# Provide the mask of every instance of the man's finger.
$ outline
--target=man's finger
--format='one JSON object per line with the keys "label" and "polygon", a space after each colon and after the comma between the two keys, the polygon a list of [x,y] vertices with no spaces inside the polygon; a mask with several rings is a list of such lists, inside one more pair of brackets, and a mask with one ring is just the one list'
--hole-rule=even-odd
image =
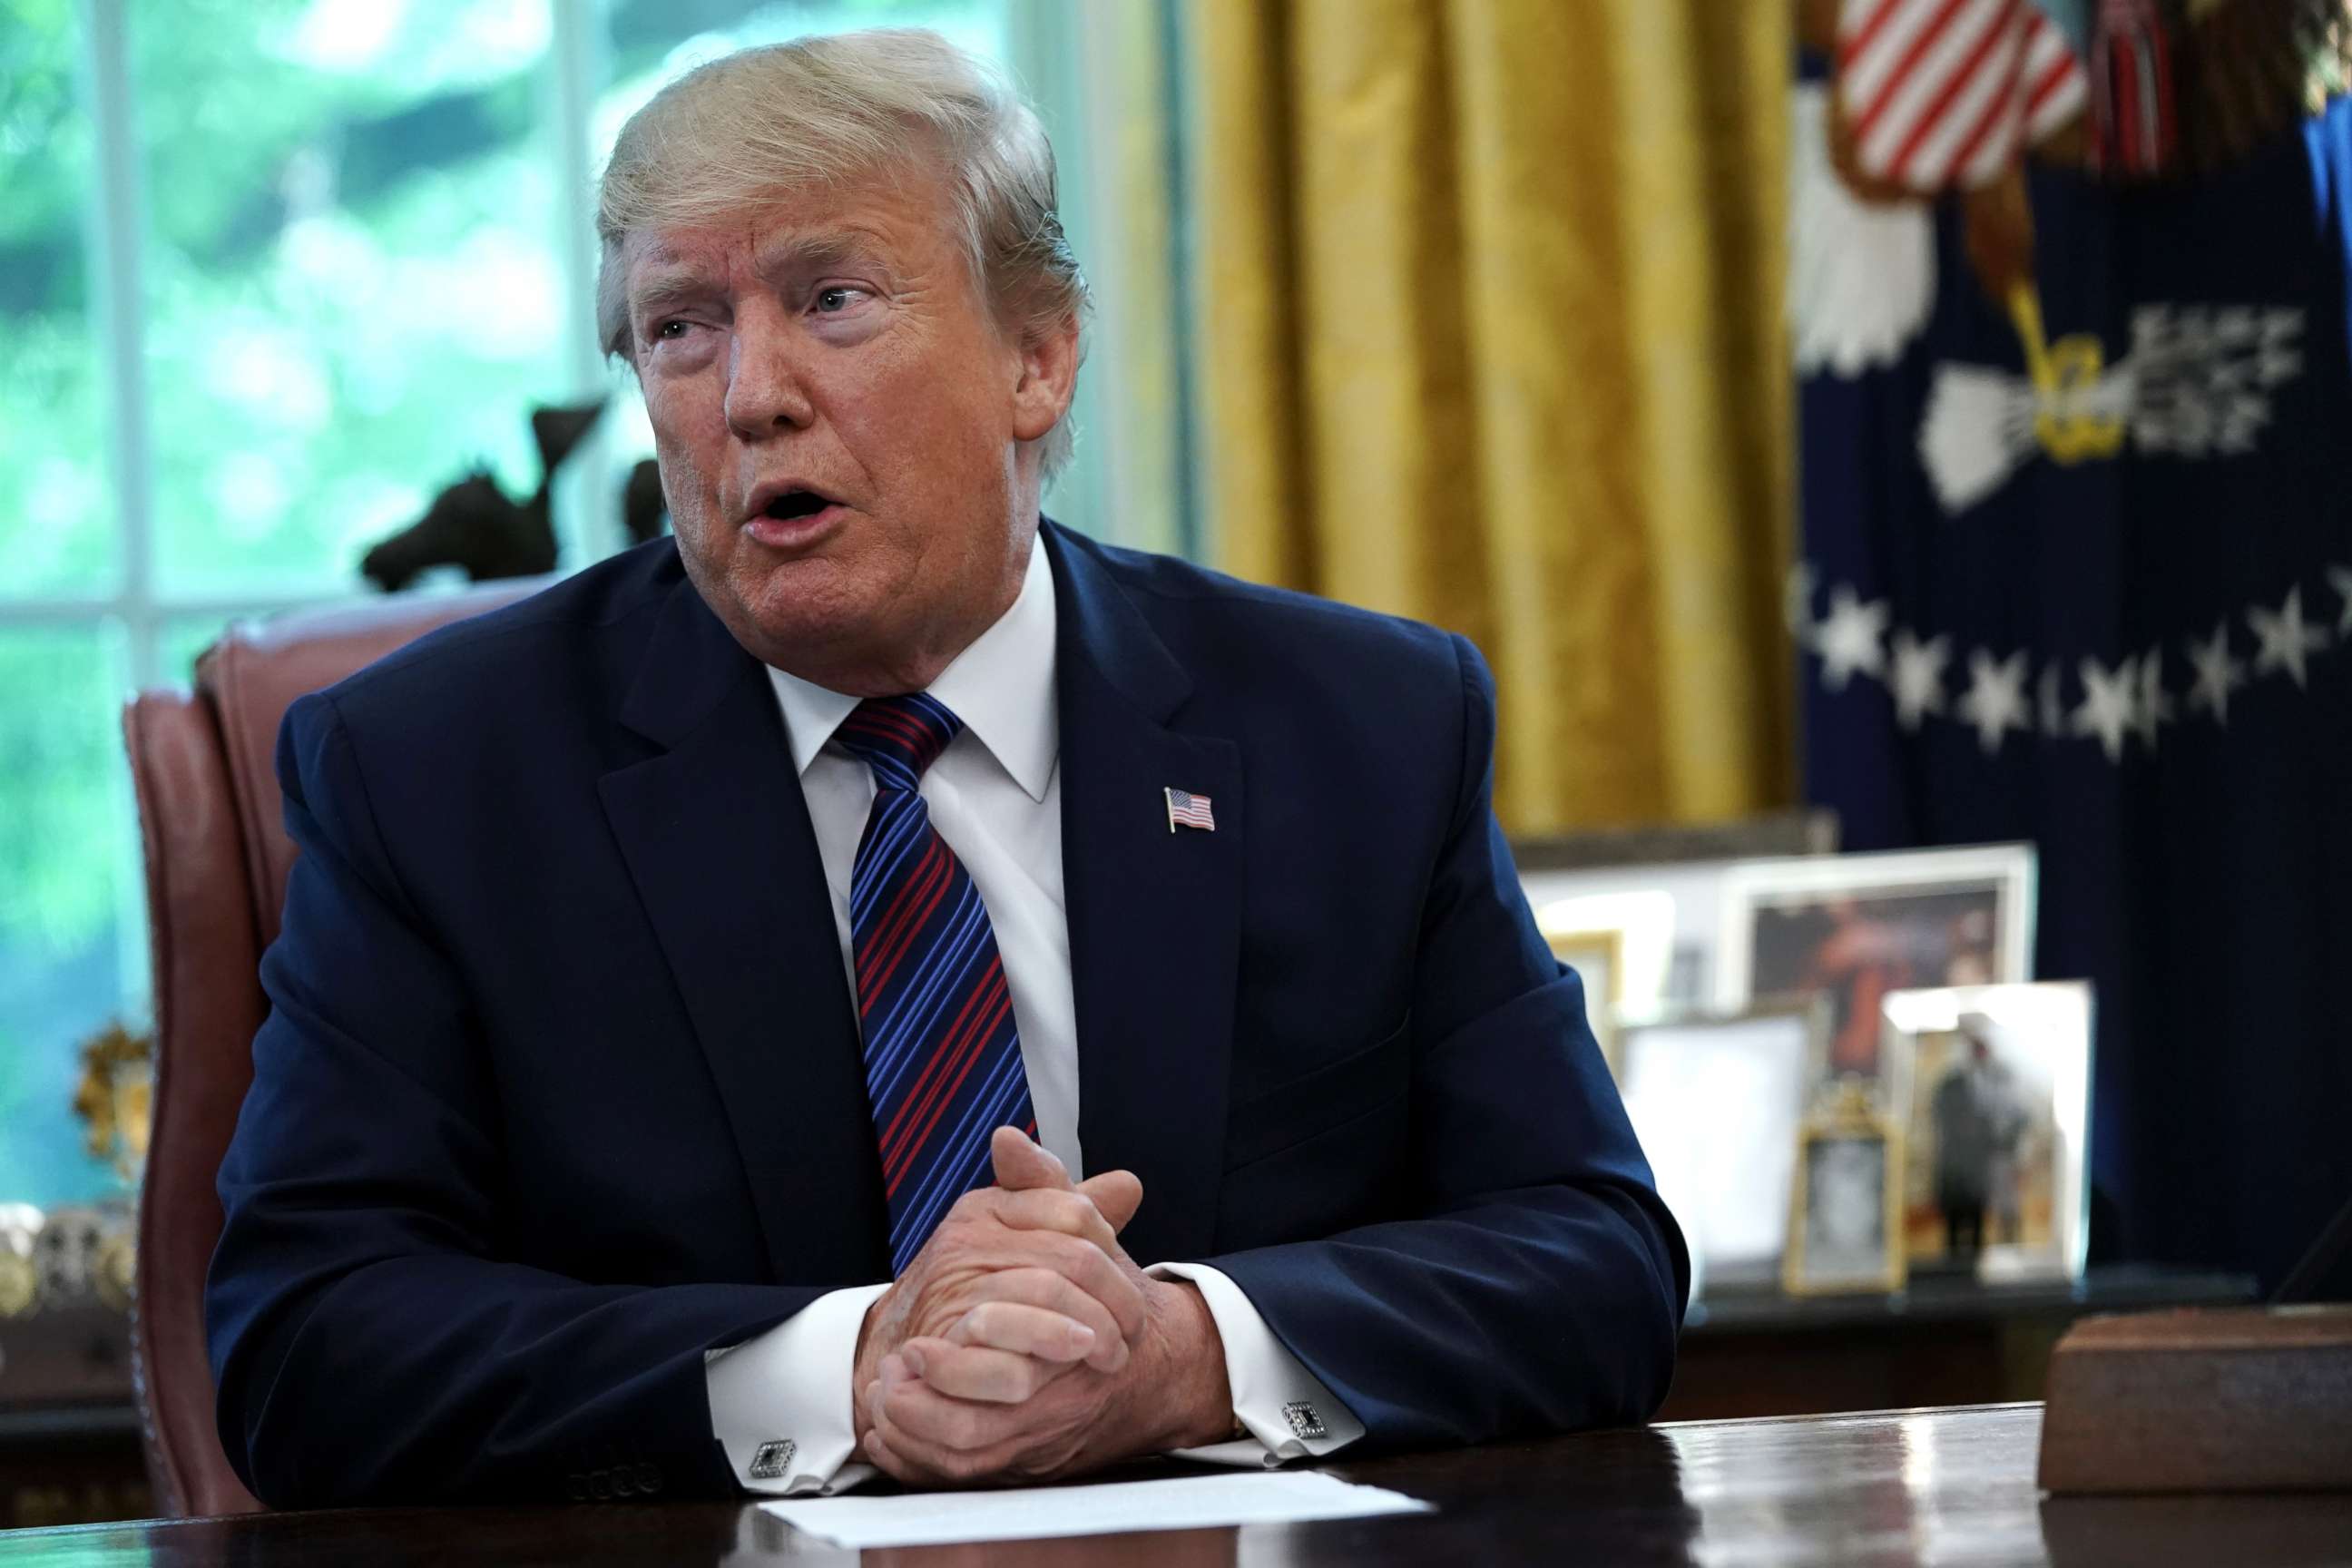
{"label": "man's finger", "polygon": [[1123,1231],[1139,1207],[1143,1194],[1140,1179],[1126,1170],[1115,1170],[1088,1178],[1077,1185],[1076,1191],[1092,1202],[1114,1235]]}
{"label": "man's finger", "polygon": [[991,1153],[996,1185],[1010,1191],[1042,1189],[1068,1191],[1074,1186],[1060,1159],[1015,1128],[1006,1126],[996,1129],[991,1139]]}
{"label": "man's finger", "polygon": [[887,1375],[880,1381],[878,1403],[872,1422],[903,1455],[920,1458],[899,1436],[913,1439],[915,1447],[929,1447],[956,1454],[977,1455],[997,1447],[1025,1431],[1026,1422],[1019,1405],[972,1401],[949,1396],[918,1377]]}
{"label": "man's finger", "polygon": [[866,1439],[865,1455],[893,1479],[914,1489],[979,1488],[1003,1484],[1011,1478],[1003,1473],[1006,1462],[1000,1455],[971,1455],[923,1443],[884,1424],[870,1429]]}
{"label": "man's finger", "polygon": [[992,1211],[999,1223],[1019,1229],[1056,1231],[1089,1242],[1108,1253],[1115,1253],[1118,1247],[1116,1231],[1093,1202],[1078,1191],[1032,1189],[998,1193]]}
{"label": "man's finger", "polygon": [[950,1397],[992,1404],[1015,1405],[1024,1402],[1068,1369],[1066,1365],[1002,1349],[932,1338],[909,1341],[903,1350],[920,1381]]}
{"label": "man's finger", "polygon": [[946,1338],[957,1345],[985,1347],[1060,1364],[1083,1361],[1091,1352],[1098,1340],[1095,1331],[1079,1321],[1052,1310],[1013,1301],[988,1301],[972,1308],[950,1331]]}
{"label": "man's finger", "polygon": [[912,1465],[890,1447],[879,1428],[869,1428],[864,1442],[865,1458],[894,1480],[910,1488],[919,1488],[933,1483],[934,1478]]}
{"label": "man's finger", "polygon": [[1130,1350],[1119,1324],[1108,1307],[1059,1273],[1040,1266],[998,1270],[974,1280],[970,1290],[981,1302],[1003,1301],[1041,1309],[1082,1324],[1095,1332],[1092,1349],[1087,1354],[1087,1363],[1099,1371],[1115,1373],[1125,1366]]}
{"label": "man's finger", "polygon": [[1136,1343],[1147,1322],[1148,1310],[1141,1286],[1131,1269],[1122,1268],[1110,1255],[1093,1244],[1055,1232],[1023,1232],[1024,1247],[1035,1252],[1038,1260],[1067,1279],[1110,1310],[1123,1339]]}
{"label": "man's finger", "polygon": [[1105,1219],[1113,1236],[1123,1229],[1139,1207],[1142,1194],[1140,1180],[1126,1170],[1106,1173],[1073,1185],[1066,1168],[1057,1157],[1015,1128],[1002,1127],[992,1135],[991,1152],[996,1187],[1008,1192],[1045,1191],[1074,1191],[1088,1198]]}

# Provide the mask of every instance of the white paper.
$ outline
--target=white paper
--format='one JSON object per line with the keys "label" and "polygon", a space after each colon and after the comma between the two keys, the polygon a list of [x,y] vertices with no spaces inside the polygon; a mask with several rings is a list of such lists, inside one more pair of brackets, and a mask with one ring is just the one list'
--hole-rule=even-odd
{"label": "white paper", "polygon": [[846,1496],[772,1501],[761,1506],[803,1531],[847,1548],[912,1546],[1333,1519],[1430,1510],[1431,1505],[1393,1491],[1345,1482],[1318,1472],[1279,1472],[993,1491],[927,1492],[879,1497]]}

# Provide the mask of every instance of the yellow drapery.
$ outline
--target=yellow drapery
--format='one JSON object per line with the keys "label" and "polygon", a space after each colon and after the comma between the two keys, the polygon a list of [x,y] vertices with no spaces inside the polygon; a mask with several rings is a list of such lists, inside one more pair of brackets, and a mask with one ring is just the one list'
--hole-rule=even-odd
{"label": "yellow drapery", "polygon": [[1238,574],[1437,623],[1473,637],[1494,665],[1502,694],[1496,806],[1514,832],[1726,817],[1786,803],[1791,790],[1791,667],[1779,614],[1790,536],[1790,392],[1780,312],[1790,15],[1774,0],[1205,0],[1191,12],[1200,94],[1198,324],[1205,413],[1207,530],[1218,563]]}

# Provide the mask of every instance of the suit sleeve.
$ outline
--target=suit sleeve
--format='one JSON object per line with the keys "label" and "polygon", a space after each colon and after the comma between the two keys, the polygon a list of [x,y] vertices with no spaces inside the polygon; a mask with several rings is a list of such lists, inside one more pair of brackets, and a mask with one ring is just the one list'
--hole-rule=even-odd
{"label": "suit sleeve", "polygon": [[821,1290],[720,1284],[651,1288],[586,1283],[502,1259],[496,1093],[457,972],[410,910],[368,807],[363,779],[331,699],[312,696],[292,708],[280,731],[278,762],[289,829],[301,852],[290,878],[283,931],[261,966],[272,1010],[253,1044],[254,1078],[217,1182],[226,1218],[207,1285],[207,1328],[221,1439],[236,1469],[260,1500],[279,1508],[459,1500],[547,1500],[732,1492],[732,1469],[712,1436],[704,1355],[784,1321]]}
{"label": "suit sleeve", "polygon": [[1383,1447],[1443,1445],[1643,1421],[1660,1405],[1670,1384],[1689,1275],[1684,1239],[1664,1205],[1587,1023],[1580,981],[1555,960],[1536,930],[1492,805],[1493,681],[1473,647],[1455,638],[1463,684],[1461,785],[1424,904],[1414,976],[1410,1213],[1320,1240],[1264,1247],[1208,1259],[1245,1291],[1267,1325]]}

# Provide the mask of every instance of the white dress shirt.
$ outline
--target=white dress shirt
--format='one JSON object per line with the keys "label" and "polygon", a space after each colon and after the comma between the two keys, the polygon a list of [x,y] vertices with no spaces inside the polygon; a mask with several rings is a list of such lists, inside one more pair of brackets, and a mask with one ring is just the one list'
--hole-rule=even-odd
{"label": "white dress shirt", "polygon": [[[1034,544],[1022,589],[1007,613],[950,664],[928,690],[963,721],[963,728],[923,776],[919,788],[934,826],[964,866],[987,910],[1006,977],[1041,1142],[1080,1178],[1087,1173],[1078,1136],[1078,1045],[1064,898],[1055,667],[1057,621],[1052,574],[1042,544]],[[853,1487],[875,1472],[856,1458],[852,1379],[856,1339],[866,1309],[887,1286],[833,1290],[770,1331],[706,1359],[712,1426],[743,1486],[757,1492],[800,1493]],[[1241,1289],[1220,1271],[1196,1263],[1157,1262],[1150,1273],[1189,1280],[1200,1290],[1222,1338],[1235,1415],[1251,1436],[1184,1452],[1189,1457],[1253,1466],[1328,1454],[1362,1436],[1362,1425],[1276,1338]],[[851,994],[856,993],[849,909],[855,857],[876,790],[868,766],[831,740],[858,700],[770,668],[825,875]]]}

